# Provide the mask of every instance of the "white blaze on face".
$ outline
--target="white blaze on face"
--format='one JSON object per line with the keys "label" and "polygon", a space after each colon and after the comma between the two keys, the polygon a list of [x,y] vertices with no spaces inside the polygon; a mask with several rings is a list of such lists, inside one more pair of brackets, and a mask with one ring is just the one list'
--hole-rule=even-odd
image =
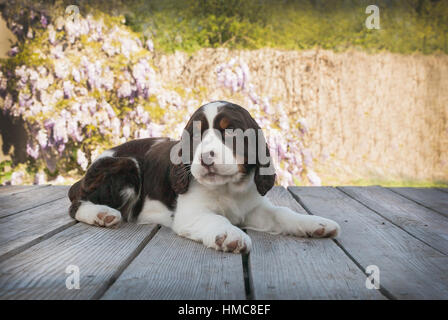
{"label": "white blaze on face", "polygon": [[[191,173],[200,183],[215,184],[217,185],[226,183],[232,180],[233,176],[239,172],[237,162],[233,154],[233,150],[224,144],[219,131],[213,128],[214,119],[218,113],[219,107],[226,105],[221,102],[214,102],[204,106],[204,111],[208,124],[208,128],[204,133],[201,140],[196,149],[193,157],[193,161],[191,167]],[[213,154],[213,166],[209,169],[208,169],[201,165],[201,154],[210,154],[211,151]],[[216,174],[212,176],[208,175],[211,172]]]}
{"label": "white blaze on face", "polygon": [[223,106],[226,104],[221,102],[217,101],[219,102],[213,102],[208,104],[204,106],[204,113],[208,122],[209,128],[212,128],[213,126],[213,121],[215,118],[218,112],[219,107]]}

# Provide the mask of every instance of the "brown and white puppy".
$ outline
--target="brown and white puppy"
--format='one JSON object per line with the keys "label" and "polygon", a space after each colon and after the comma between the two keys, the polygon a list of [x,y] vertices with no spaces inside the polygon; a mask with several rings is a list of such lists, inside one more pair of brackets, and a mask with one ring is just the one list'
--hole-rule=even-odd
{"label": "brown and white puppy", "polygon": [[275,173],[266,142],[261,130],[248,111],[237,105],[222,100],[201,106],[191,117],[180,140],[174,141],[167,138],[150,138],[131,141],[104,152],[89,168],[85,176],[70,189],[69,196],[72,203],[69,211],[71,216],[79,221],[94,225],[109,227],[117,226],[121,220],[132,221],[143,224],[155,223],[170,227],[179,235],[202,243],[208,247],[231,252],[248,252],[251,247],[251,239],[238,227],[276,234],[286,234],[304,237],[336,237],[341,229],[336,222],[321,217],[299,214],[288,208],[275,206],[264,196],[274,185]]}

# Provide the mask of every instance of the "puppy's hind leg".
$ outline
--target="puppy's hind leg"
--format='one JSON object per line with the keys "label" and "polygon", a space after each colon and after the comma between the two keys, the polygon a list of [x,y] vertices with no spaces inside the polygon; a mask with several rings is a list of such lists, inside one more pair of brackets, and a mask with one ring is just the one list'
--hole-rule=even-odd
{"label": "puppy's hind leg", "polygon": [[340,226],[335,221],[314,215],[300,214],[286,207],[282,207],[274,206],[269,200],[265,198],[260,205],[253,210],[245,217],[244,226],[249,229],[276,234],[292,235],[302,237],[307,237],[322,238],[326,237],[331,238],[337,237],[340,232]]}
{"label": "puppy's hind leg", "polygon": [[129,158],[121,158],[105,157],[94,162],[88,170],[83,178],[72,186],[69,192],[69,197],[72,203],[69,210],[70,216],[77,220],[88,224],[106,227],[117,226],[122,219],[126,220],[131,216],[135,203],[137,202],[140,191],[140,183],[138,163]]}

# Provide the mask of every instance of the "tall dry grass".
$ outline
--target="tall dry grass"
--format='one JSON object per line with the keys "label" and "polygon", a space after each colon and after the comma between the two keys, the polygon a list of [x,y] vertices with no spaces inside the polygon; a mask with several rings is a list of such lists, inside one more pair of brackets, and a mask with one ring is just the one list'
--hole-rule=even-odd
{"label": "tall dry grass", "polygon": [[322,50],[302,51],[284,51],[272,49],[264,49],[252,51],[230,51],[226,49],[203,49],[190,56],[180,52],[170,55],[157,56],[157,65],[165,80],[180,85],[185,84],[208,88],[210,100],[230,96],[216,85],[214,68],[232,57],[239,56],[247,62],[252,72],[252,81],[260,94],[271,97],[275,101],[281,101],[291,119],[305,116],[312,131],[309,137],[312,151],[319,160],[318,171],[326,184],[339,184],[350,183],[356,180],[415,180],[448,181],[448,55],[403,55],[387,53],[371,54],[356,51],[340,53]]}

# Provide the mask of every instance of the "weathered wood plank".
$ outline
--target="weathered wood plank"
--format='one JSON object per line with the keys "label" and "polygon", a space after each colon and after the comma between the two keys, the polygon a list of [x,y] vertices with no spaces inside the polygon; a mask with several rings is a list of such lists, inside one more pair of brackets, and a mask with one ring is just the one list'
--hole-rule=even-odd
{"label": "weathered wood plank", "polygon": [[[307,239],[288,236],[271,235],[253,231],[247,231],[253,241],[253,248],[249,258],[249,262],[255,299],[386,299],[378,290],[367,290],[365,284],[366,276],[356,265],[331,239]],[[267,196],[276,204],[288,207],[302,214],[308,214],[293,198],[288,191],[281,187],[276,187],[269,192]]]}
{"label": "weathered wood plank", "polygon": [[340,189],[382,216],[434,248],[448,255],[448,219],[430,210],[387,189],[379,187],[341,187]]}
{"label": "weathered wood plank", "polygon": [[[116,229],[110,229],[92,226],[81,223],[77,224],[0,263],[0,299],[87,299],[98,298],[122,271],[149,240],[157,229],[155,225],[147,225],[125,224]],[[80,276],[80,289],[67,290],[66,279],[71,275],[64,272],[69,265],[79,266]]]}
{"label": "weathered wood plank", "polygon": [[342,231],[341,235],[337,240],[344,249],[364,268],[370,265],[377,265],[380,271],[380,284],[394,297],[401,299],[448,299],[448,257],[410,235],[337,189],[327,187],[323,188],[303,187],[292,187],[288,188],[305,206],[311,213],[329,218],[341,222]]}
{"label": "weathered wood plank", "polygon": [[8,195],[0,195],[0,218],[6,217],[13,214],[53,201],[67,196],[69,188],[69,186],[47,186],[49,187],[44,187],[14,194]]}
{"label": "weathered wood plank", "polygon": [[448,217],[448,194],[440,190],[433,188],[408,188],[402,187],[400,188],[388,188],[391,190],[426,207],[431,209],[447,217]]}
{"label": "weathered wood plank", "polygon": [[38,207],[27,210],[17,214],[0,219],[0,262],[49,237],[77,222],[68,216],[68,210],[70,203],[69,198],[63,198]]}
{"label": "weathered wood plank", "polygon": [[6,186],[0,186],[0,195],[9,195],[18,193],[23,192],[25,192],[39,188],[47,187],[50,185],[15,185],[13,186],[10,185]]}
{"label": "weathered wood plank", "polygon": [[201,244],[178,236],[169,229],[162,227],[159,231],[133,262],[129,266],[106,292],[102,299],[178,299],[182,300],[197,299],[245,299],[244,280],[241,255],[229,253],[224,253],[209,249]]}

